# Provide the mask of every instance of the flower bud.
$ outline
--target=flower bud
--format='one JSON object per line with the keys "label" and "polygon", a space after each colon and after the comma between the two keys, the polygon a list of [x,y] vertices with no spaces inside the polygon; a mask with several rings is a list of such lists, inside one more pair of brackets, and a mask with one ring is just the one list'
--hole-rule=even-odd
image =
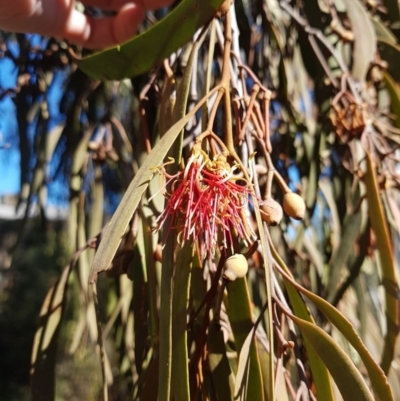
{"label": "flower bud", "polygon": [[234,254],[227,259],[224,266],[224,271],[223,275],[226,280],[233,281],[237,278],[243,278],[247,274],[248,268],[248,264],[246,258],[241,254]]}
{"label": "flower bud", "polygon": [[297,194],[292,192],[288,192],[284,195],[283,200],[283,209],[284,211],[288,216],[298,220],[301,220],[304,216],[306,207],[305,204],[304,200]]}
{"label": "flower bud", "polygon": [[267,198],[260,207],[261,214],[262,220],[268,224],[266,225],[274,226],[278,225],[280,222],[283,216],[283,211],[281,205],[273,199],[271,198]]}

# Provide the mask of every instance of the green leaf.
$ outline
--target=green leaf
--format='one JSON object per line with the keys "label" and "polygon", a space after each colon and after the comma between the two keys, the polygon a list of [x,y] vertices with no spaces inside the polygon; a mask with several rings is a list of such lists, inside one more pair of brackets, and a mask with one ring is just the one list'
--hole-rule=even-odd
{"label": "green leaf", "polygon": [[372,387],[375,393],[380,400],[390,401],[393,400],[393,395],[384,372],[376,362],[365,346],[351,323],[334,307],[328,302],[311,292],[307,290],[294,281],[287,273],[281,271],[282,277],[299,291],[310,299],[319,309],[343,335],[350,343],[359,354],[368,372]]}
{"label": "green leaf", "polygon": [[193,256],[192,257],[193,245],[191,241],[185,241],[183,247],[177,251],[177,257],[174,278],[173,301],[172,308],[172,368],[171,391],[174,398],[181,401],[190,401],[189,379],[188,360],[187,337],[187,313],[189,298],[189,292],[190,274]]}
{"label": "green leaf", "polygon": [[395,117],[393,121],[395,127],[400,129],[400,90],[397,84],[389,73],[384,71],[383,74],[385,85],[389,93],[391,101],[391,110]]}
{"label": "green leaf", "polygon": [[209,327],[207,339],[208,360],[215,390],[219,400],[230,401],[234,401],[234,387],[235,381],[233,373],[230,366],[226,351],[223,332],[219,326],[215,321],[211,321]]}
{"label": "green leaf", "polygon": [[372,19],[376,34],[378,40],[385,40],[390,43],[392,44],[396,44],[397,42],[396,36],[387,28],[378,16],[374,16]]}
{"label": "green leaf", "polygon": [[[145,218],[142,218],[138,228],[136,239],[136,245],[133,250],[134,255],[129,267],[129,278],[133,281],[133,293],[132,302],[134,330],[134,344],[127,344],[127,349],[134,349],[135,365],[139,375],[142,371],[143,357],[146,353],[148,345],[148,325],[147,314],[149,310],[148,305],[150,294],[149,295],[148,281],[146,276],[147,270],[147,262],[148,256],[146,253],[146,241],[151,240]],[[131,288],[127,289],[121,288],[124,294],[132,290]],[[132,329],[129,326],[128,330]]]}
{"label": "green leaf", "polygon": [[[236,348],[239,355],[239,364],[235,384],[235,399],[250,400],[264,400],[263,387],[261,371],[253,329],[254,326],[252,317],[251,308],[246,279],[241,278],[227,284],[228,298],[228,314],[235,340]],[[238,395],[237,390],[240,390]]]}
{"label": "green leaf", "polygon": [[308,339],[311,345],[322,359],[335,381],[343,397],[344,401],[375,401],[365,382],[361,374],[356,368],[351,360],[347,355],[325,331],[313,324],[291,315],[290,318],[296,323],[304,337]]}
{"label": "green leaf", "polygon": [[382,273],[382,284],[385,292],[386,328],[385,343],[381,363],[381,367],[387,375],[394,357],[396,339],[399,333],[399,287],[396,278],[396,265],[392,246],[392,242],[382,204],[375,169],[375,164],[372,159],[371,155],[367,152],[366,154],[367,168],[365,175],[366,192],[368,201],[371,226],[375,234],[377,248],[379,252],[380,265]]}
{"label": "green leaf", "polygon": [[359,236],[361,231],[362,216],[360,210],[356,213],[347,214],[344,220],[341,240],[337,249],[333,253],[329,265],[330,277],[326,287],[328,291],[328,298],[331,302],[336,291],[339,283],[342,270],[356,242],[357,236]]}
{"label": "green leaf", "polygon": [[77,61],[80,68],[89,75],[99,80],[120,80],[124,78],[130,78],[145,73],[162,62],[165,58],[188,42],[197,30],[211,20],[224,0],[184,0],[177,5],[166,17],[157,23],[153,27],[124,44],[104,51],[93,54]]}
{"label": "green leaf", "polygon": [[[331,381],[328,370],[307,337],[304,337],[304,343],[308,354],[308,358],[315,385],[317,392],[317,398],[326,401],[334,401]],[[303,299],[296,288],[290,282],[285,281],[285,287],[294,311],[296,315],[302,319],[314,324],[314,320],[311,315]],[[284,270],[287,275],[291,277],[291,273],[275,249],[270,241],[271,251],[273,257],[280,267]]]}
{"label": "green leaf", "polygon": [[[268,305],[272,305],[272,301],[271,297],[272,291],[272,257],[269,244],[266,239],[265,231],[265,227],[261,217],[258,201],[254,195],[253,200],[257,226],[259,233],[260,242],[264,264],[266,285],[267,299]],[[275,398],[275,387],[274,383],[275,379],[275,369],[274,360],[271,356],[269,359],[269,380],[266,387],[269,389],[268,394],[269,399],[274,400]],[[273,323],[272,308],[268,307],[268,331],[269,335],[268,338],[270,351],[274,349],[274,337],[272,333],[274,332]]]}
{"label": "green leaf", "polygon": [[99,273],[108,269],[121,241],[129,222],[139,203],[141,198],[154,174],[154,168],[160,165],[176,138],[187,123],[202,105],[219,87],[216,87],[205,97],[182,119],[172,126],[160,140],[147,157],[132,181],[111,220],[106,230],[95,256],[91,269],[88,282],[92,283],[96,280]]}
{"label": "green leaf", "polygon": [[241,347],[239,357],[237,370],[236,375],[234,392],[235,400],[244,401],[249,398],[251,399],[248,395],[249,386],[250,366],[250,355],[252,348],[254,345],[254,331],[252,328],[249,333],[245,339]]}
{"label": "green leaf", "polygon": [[[317,399],[321,398],[325,401],[334,401],[334,399],[330,377],[327,368],[313,347],[309,339],[305,336],[304,341],[308,354],[308,358],[316,389]],[[308,309],[298,291],[294,285],[287,281],[284,282],[293,309],[296,315],[302,319],[314,324],[314,321]],[[273,257],[280,267],[284,270],[287,275],[291,277],[291,273],[275,249],[270,241],[271,251]]]}
{"label": "green leaf", "polygon": [[353,77],[362,82],[364,81],[370,64],[373,61],[376,50],[376,37],[374,27],[370,16],[360,0],[344,0],[347,10],[347,14],[350,21],[355,40],[354,39],[353,60],[352,73]]}

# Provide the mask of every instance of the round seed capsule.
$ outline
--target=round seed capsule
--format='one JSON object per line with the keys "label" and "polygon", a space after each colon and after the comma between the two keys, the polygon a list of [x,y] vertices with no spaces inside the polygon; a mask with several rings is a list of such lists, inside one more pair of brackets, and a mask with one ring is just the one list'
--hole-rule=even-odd
{"label": "round seed capsule", "polygon": [[299,220],[303,219],[305,212],[306,207],[305,204],[304,200],[297,194],[292,192],[288,192],[284,195],[283,200],[283,209],[284,211],[288,216],[293,218]]}
{"label": "round seed capsule", "polygon": [[273,199],[271,198],[267,198],[260,207],[261,211],[261,216],[264,222],[271,226],[275,226],[279,224],[283,216],[283,211],[281,205]]}
{"label": "round seed capsule", "polygon": [[227,259],[224,266],[224,272],[223,274],[224,278],[230,281],[234,281],[238,278],[243,278],[247,274],[248,268],[248,264],[246,258],[241,254],[234,254]]}

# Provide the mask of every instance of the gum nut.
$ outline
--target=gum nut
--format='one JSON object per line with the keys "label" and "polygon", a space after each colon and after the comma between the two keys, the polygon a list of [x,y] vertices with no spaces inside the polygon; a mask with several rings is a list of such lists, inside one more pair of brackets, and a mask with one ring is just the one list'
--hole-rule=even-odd
{"label": "gum nut", "polygon": [[284,195],[283,200],[283,209],[284,211],[288,216],[298,220],[301,220],[304,216],[306,207],[305,204],[304,200],[297,194],[292,192],[288,192]]}
{"label": "gum nut", "polygon": [[230,281],[234,281],[237,278],[243,278],[247,274],[248,268],[248,264],[246,258],[241,254],[234,254],[227,259],[224,266],[224,278]]}
{"label": "gum nut", "polygon": [[278,202],[271,198],[267,198],[260,207],[261,211],[261,216],[264,222],[271,226],[275,226],[279,224],[283,216],[283,210],[281,206]]}

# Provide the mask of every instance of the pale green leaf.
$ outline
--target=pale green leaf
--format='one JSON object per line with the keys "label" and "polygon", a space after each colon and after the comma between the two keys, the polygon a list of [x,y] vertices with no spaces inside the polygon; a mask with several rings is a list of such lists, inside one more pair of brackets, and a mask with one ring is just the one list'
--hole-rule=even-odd
{"label": "pale green leaf", "polygon": [[187,339],[188,335],[187,330],[187,314],[189,299],[189,289],[190,277],[193,255],[193,245],[191,241],[185,241],[183,247],[177,251],[175,272],[174,277],[173,301],[172,306],[172,351],[173,357],[172,359],[171,392],[176,399],[182,401],[190,401],[188,358]]}
{"label": "pale green leaf", "polygon": [[108,269],[121,241],[127,226],[154,174],[154,169],[162,164],[164,158],[177,137],[186,124],[198,110],[208,97],[212,95],[219,88],[217,87],[204,98],[182,119],[172,126],[156,145],[146,159],[129,186],[121,202],[113,216],[107,228],[97,251],[90,271],[89,282],[93,283],[96,279],[99,273]]}
{"label": "pale green leaf", "polygon": [[90,76],[101,80],[119,80],[140,75],[150,70],[171,54],[190,40],[198,28],[210,21],[224,0],[184,0],[177,5],[166,17],[157,23],[153,27],[124,44],[101,52],[95,53],[78,61],[79,67]]}
{"label": "pale green leaf", "polygon": [[325,331],[313,324],[293,316],[289,316],[298,326],[304,337],[308,338],[311,345],[316,351],[323,361],[334,379],[343,397],[344,401],[375,401],[365,382],[361,374],[347,355]]}
{"label": "pale green leaf", "polygon": [[236,347],[239,357],[239,366],[236,374],[235,389],[235,399],[240,396],[244,400],[264,400],[262,377],[255,339],[253,329],[254,325],[252,315],[250,302],[246,280],[245,278],[241,278],[227,284],[228,298],[228,314],[235,340]]}
{"label": "pale green leaf", "polygon": [[379,190],[375,168],[375,164],[371,156],[367,151],[366,155],[367,167],[365,177],[365,181],[371,226],[375,234],[377,248],[379,251],[380,264],[382,272],[382,284],[385,292],[386,328],[385,343],[382,355],[381,366],[384,372],[388,373],[392,362],[394,358],[395,346],[399,331],[399,287],[396,278],[396,265],[388,226],[383,208]]}
{"label": "pale green leaf", "polygon": [[361,82],[364,82],[370,63],[373,61],[376,50],[376,37],[374,27],[370,16],[366,10],[363,4],[360,0],[344,0],[347,10],[347,14],[350,21],[352,30],[354,34],[354,40],[353,59],[352,76]]}
{"label": "pale green leaf", "polygon": [[281,271],[285,281],[287,281],[299,291],[309,298],[325,315],[329,319],[350,343],[359,354],[368,372],[372,387],[378,399],[388,401],[393,400],[393,396],[385,374],[366,348],[361,339],[352,325],[338,310],[325,300],[304,288],[298,284],[286,273]]}

